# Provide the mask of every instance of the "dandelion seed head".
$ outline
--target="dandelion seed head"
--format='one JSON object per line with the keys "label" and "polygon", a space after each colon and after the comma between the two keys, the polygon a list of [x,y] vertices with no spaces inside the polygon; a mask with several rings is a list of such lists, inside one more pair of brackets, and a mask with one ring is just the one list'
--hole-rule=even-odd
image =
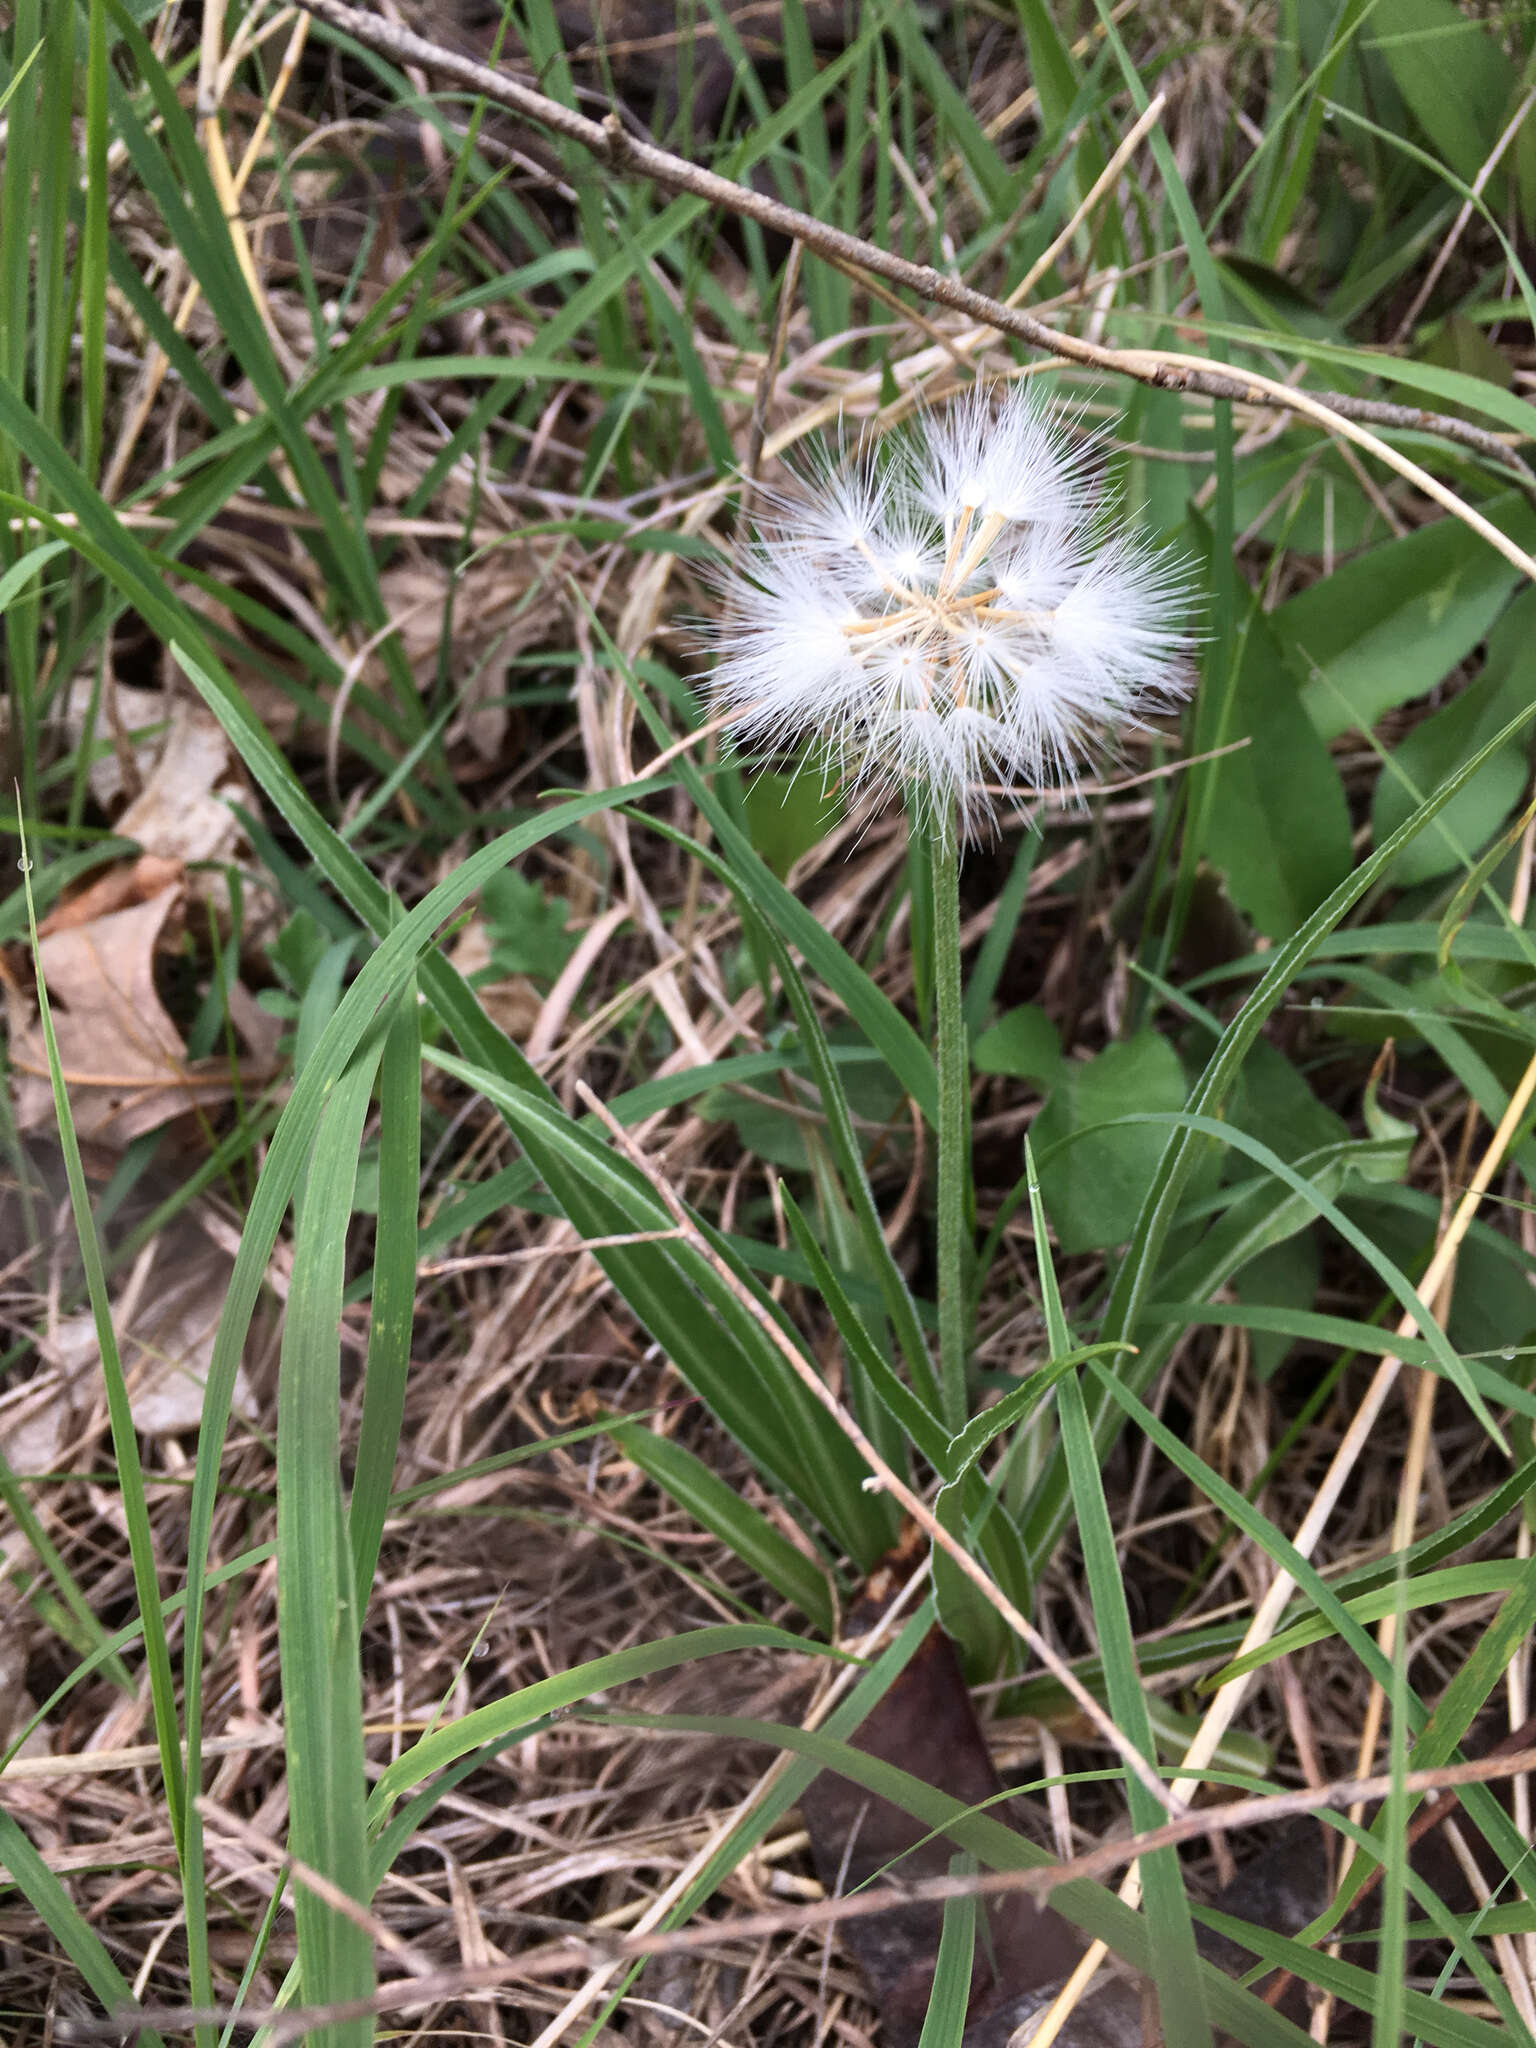
{"label": "dandelion seed head", "polygon": [[857,788],[906,788],[927,819],[977,837],[993,823],[999,792],[1075,785],[1088,760],[1114,748],[1116,734],[1172,707],[1188,692],[1188,578],[1182,564],[1110,522],[1099,496],[1096,443],[1071,431],[1021,384],[996,403],[979,389],[919,423],[913,436],[852,457],[843,448],[821,456],[791,489],[765,493],[758,540],[719,581],[720,614],[706,631],[714,656],[711,707],[729,719],[738,746],[764,753],[810,738],[830,770]]}

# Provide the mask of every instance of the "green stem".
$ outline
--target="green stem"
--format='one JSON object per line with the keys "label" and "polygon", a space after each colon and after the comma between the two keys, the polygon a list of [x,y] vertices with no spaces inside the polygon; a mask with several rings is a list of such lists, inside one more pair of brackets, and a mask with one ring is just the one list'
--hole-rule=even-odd
{"label": "green stem", "polygon": [[963,1008],[960,937],[958,830],[953,816],[939,821],[932,840],[934,993],[936,1019],[939,1108],[937,1198],[937,1296],[939,1327],[939,1378],[943,1420],[953,1434],[963,1427],[968,1416],[965,1239],[969,1145],[969,1056]]}

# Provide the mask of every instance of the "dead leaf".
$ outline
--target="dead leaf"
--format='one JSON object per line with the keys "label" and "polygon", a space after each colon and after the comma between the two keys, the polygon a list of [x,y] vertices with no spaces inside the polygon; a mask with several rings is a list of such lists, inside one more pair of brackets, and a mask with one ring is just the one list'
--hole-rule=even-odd
{"label": "dead leaf", "polygon": [[[980,1807],[1003,1792],[952,1644],[937,1626],[852,1739],[852,1747],[897,1766],[969,1807]],[[945,1876],[953,1844],[899,1807],[828,1771],[816,1777],[800,1803],[817,1873],[830,1896],[852,1892],[894,1862],[902,1878]],[[994,1899],[987,1908],[988,1932],[977,1944],[969,2018],[973,2027],[1068,1975],[1085,1945],[1082,1936],[1057,1914],[1022,1892]],[[916,1904],[846,1923],[841,1935],[868,1980],[890,2048],[905,2048],[919,2040],[937,1958],[942,1910],[937,1904]],[[883,1600],[862,1602],[848,1621],[850,1634],[862,1633],[877,1619]],[[1011,1825],[1015,1819],[1006,1803],[986,1807],[993,1818]]]}
{"label": "dead leaf", "polygon": [[[46,1337],[36,1340],[44,1365],[43,1370],[9,1396],[0,1411],[0,1447],[11,1467],[22,1476],[51,1471],[92,1399],[91,1367],[99,1368],[99,1349],[89,1311],[60,1318]],[[28,1547],[17,1535],[16,1542],[23,1551]]]}
{"label": "dead leaf", "polygon": [[[148,1438],[191,1432],[200,1425],[215,1336],[233,1268],[231,1254],[185,1217],[173,1222],[140,1257],[112,1303],[113,1322],[134,1428]],[[92,1310],[85,1308],[63,1317],[36,1340],[44,1369],[0,1409],[0,1446],[12,1467],[24,1476],[53,1470],[95,1412],[102,1426],[105,1414],[101,1351]],[[237,1367],[232,1403],[234,1414],[249,1417],[255,1413],[254,1397],[243,1364]]]}
{"label": "dead leaf", "polygon": [[[227,1254],[189,1226],[159,1241],[153,1266],[142,1279],[136,1268],[131,1286],[138,1297],[117,1337],[136,1430],[149,1437],[182,1434],[200,1427],[215,1338],[234,1263]],[[250,1386],[242,1365],[236,1371],[233,1407],[236,1414],[248,1416],[254,1412]]]}
{"label": "dead leaf", "polygon": [[484,921],[474,918],[461,929],[449,954],[450,964],[471,983],[478,1000],[492,1022],[517,1044],[525,1043],[543,1009],[544,999],[534,982],[527,976],[515,975],[494,982],[477,984],[473,978],[489,966],[492,956],[492,941]]}
{"label": "dead leaf", "polygon": [[[448,631],[449,668],[459,690],[461,708],[447,731],[448,740],[465,739],[486,763],[500,758],[508,727],[506,666],[513,658],[551,637],[560,607],[543,585],[546,565],[532,548],[497,547],[474,561],[454,580],[445,565],[425,555],[393,565],[381,578],[381,590],[401,646],[419,682],[426,687],[434,678],[444,638],[444,614],[452,594],[452,619]],[[369,681],[382,688],[385,676],[379,656],[370,657]]]}
{"label": "dead leaf", "polygon": [[242,776],[234,771],[229,741],[222,728],[202,704],[178,698],[171,701],[168,725],[142,792],[115,821],[115,831],[137,842],[145,853],[186,862],[225,861],[234,857],[243,839],[232,804],[249,802],[249,792]]}
{"label": "dead leaf", "polygon": [[[185,1044],[156,992],[153,969],[156,943],[179,892],[173,885],[139,904],[51,934],[39,943],[40,966],[54,1005],[59,1052],[78,1137],[118,1148],[193,1107],[222,1103],[232,1090],[226,1061],[188,1063]],[[18,1128],[25,1131],[51,1124],[54,1113],[42,1028],[35,1022],[11,1035],[11,1064],[17,1076],[15,1110]],[[244,1077],[257,1084],[264,1074]]]}
{"label": "dead leaf", "polygon": [[[109,813],[117,809],[123,798],[144,785],[153,769],[170,714],[168,701],[163,693],[110,682],[102,693],[93,729],[96,746],[88,770],[88,784],[93,798]],[[93,676],[81,674],[74,679],[63,706],[62,721],[69,746],[78,747],[84,739],[96,690]]]}
{"label": "dead leaf", "polygon": [[100,917],[146,902],[182,879],[183,870],[181,862],[147,854],[132,862],[116,864],[75,894],[64,898],[39,925],[39,937],[85,925]]}
{"label": "dead leaf", "polygon": [[[196,698],[115,685],[104,691],[93,729],[97,743],[110,742],[93,758],[88,773],[92,795],[113,818],[115,831],[138,844],[143,859],[173,862],[189,868],[187,892],[229,918],[229,892],[218,865],[238,862],[250,866],[251,849],[234,806],[255,809],[256,799],[226,734],[208,709]],[[276,900],[266,888],[248,882],[242,892],[242,943],[249,943],[276,914]],[[68,695],[64,716],[65,728],[76,745],[84,739],[93,694],[88,678],[79,678]],[[108,891],[113,884],[103,876],[90,888]],[[105,900],[90,915],[116,906]]]}

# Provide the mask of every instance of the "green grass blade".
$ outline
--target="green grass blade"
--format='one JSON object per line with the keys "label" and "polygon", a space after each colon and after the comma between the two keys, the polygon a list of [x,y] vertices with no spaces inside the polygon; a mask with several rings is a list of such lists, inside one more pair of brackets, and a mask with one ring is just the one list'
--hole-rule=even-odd
{"label": "green grass blade", "polygon": [[830,1636],[835,1623],[826,1575],[818,1564],[686,1447],[635,1422],[608,1424],[608,1433],[621,1452],[778,1593],[798,1607],[824,1635]]}
{"label": "green grass blade", "polygon": [[[752,1649],[776,1649],[802,1656],[807,1647],[803,1638],[764,1624],[720,1624],[641,1644],[585,1662],[478,1709],[423,1736],[385,1769],[375,1784],[369,1800],[369,1823],[376,1832],[395,1800],[439,1770],[480,1747],[574,1705],[590,1695],[707,1658]],[[820,1648],[819,1654],[833,1656],[839,1653]]]}
{"label": "green grass blade", "polygon": [[[749,1309],[695,1246],[681,1241],[604,1248],[593,1253],[637,1316],[734,1437],[780,1490],[803,1502],[866,1571],[892,1540],[889,1505],[864,1490],[865,1464],[832,1418],[810,1395],[764,1330],[766,1320],[795,1335],[781,1312],[719,1237],[698,1225],[754,1305]],[[571,1221],[586,1239],[671,1229],[671,1216],[647,1182],[593,1131],[576,1124],[560,1107],[490,1073],[440,1056],[437,1063],[477,1088],[499,1107]]]}
{"label": "green grass blade", "polygon": [[[917,2048],[961,2048],[971,1990],[976,1935],[977,1899],[973,1893],[944,1901],[939,1948],[928,2005]],[[958,1879],[974,1874],[974,1860],[963,1853],[951,1858],[950,1875]]]}
{"label": "green grass blade", "polygon": [[[1117,1726],[1150,1762],[1157,1756],[1121,1572],[1120,1561],[1086,1407],[1076,1373],[1062,1375],[1055,1392],[1091,1607],[1097,1627],[1109,1706]],[[1201,1990],[1193,1926],[1176,1849],[1142,1858],[1140,1869],[1161,2022],[1165,2037],[1196,2048],[1208,2048],[1213,2038]],[[1071,1339],[1061,1301],[1032,1148],[1026,1136],[1025,1154],[1039,1278],[1052,1363],[1070,1353]],[[1156,1827],[1165,1815],[1147,1787],[1127,1770],[1126,1787],[1132,1825],[1139,1833]]]}
{"label": "green grass blade", "polygon": [[365,1386],[349,1514],[354,1580],[360,1606],[365,1605],[373,1577],[391,1490],[404,1409],[415,1311],[421,1138],[421,1024],[414,977],[407,981],[383,1048],[379,1080],[380,1124],[379,1197]]}
{"label": "green grass blade", "polygon": [[[138,2005],[130,1986],[117,1969],[95,1929],[85,1919],[13,1817],[0,1806],[0,1866],[10,1875],[40,1922],[78,1970],[109,2016],[131,2014]],[[151,2048],[163,2048],[160,2035],[150,2027],[135,2030],[137,2039]]]}
{"label": "green grass blade", "polygon": [[107,31],[103,0],[88,0],[85,96],[83,213],[78,258],[78,300],[80,311],[80,466],[88,477],[98,475],[105,427],[106,381],[106,322],[108,267],[108,206]]}
{"label": "green grass blade", "polygon": [[63,1604],[78,1625],[83,1642],[104,1655],[109,1676],[119,1689],[132,1696],[137,1687],[117,1651],[109,1648],[109,1638],[23,1490],[23,1475],[16,1475],[0,1447],[0,1499],[20,1535],[49,1576]]}
{"label": "green grass blade", "polygon": [[936,1415],[939,1409],[939,1389],[910,1289],[889,1248],[868,1181],[848,1102],[818,1012],[780,933],[788,932],[809,964],[825,978],[910,1094],[916,1081],[937,1118],[937,1092],[932,1060],[915,1033],[885,996],[766,867],[701,780],[710,808],[704,811],[714,831],[727,841],[724,860],[673,828],[649,819],[643,822],[683,846],[723,881],[738,901],[752,937],[777,972],[799,1028],[806,1060],[821,1096],[829,1139],[845,1198],[853,1212],[870,1270],[875,1274],[903,1357],[922,1397]]}
{"label": "green grass blade", "polygon": [[[277,1452],[277,1551],[278,1615],[290,1807],[289,1838],[294,1856],[359,1904],[369,1897],[358,1601],[343,1509],[340,1472],[340,1324],[346,1248],[361,1140],[380,1049],[358,1056],[330,1089],[300,1203],[279,1373]],[[300,1881],[293,1896],[303,1994],[313,2004],[368,1998],[375,1985],[372,1939],[354,1920]],[[352,2020],[316,2033],[331,2048],[365,2048],[374,2031],[369,2020]]]}
{"label": "green grass blade", "polygon": [[893,1419],[904,1437],[942,1476],[950,1476],[950,1455],[947,1434],[923,1402],[901,1381],[868,1331],[788,1187],[780,1181],[780,1193],[790,1231],[809,1268],[814,1286],[838,1328],[849,1373]]}
{"label": "green grass blade", "polygon": [[132,1411],[118,1350],[104,1266],[91,1208],[89,1192],[61,1065],[29,888],[29,933],[50,1084],[74,1222],[101,1359],[111,1436],[130,1548],[135,1591],[144,1626],[155,1726],[170,1817],[179,1855],[184,1854],[185,1796],[179,1725],[169,1650],[162,1620],[154,1539]]}

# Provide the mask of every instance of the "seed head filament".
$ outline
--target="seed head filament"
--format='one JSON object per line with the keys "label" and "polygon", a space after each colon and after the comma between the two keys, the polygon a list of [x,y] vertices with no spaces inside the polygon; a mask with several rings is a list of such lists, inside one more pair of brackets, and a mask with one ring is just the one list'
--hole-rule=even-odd
{"label": "seed head filament", "polygon": [[793,489],[773,495],[756,544],[718,579],[722,614],[709,635],[715,650],[711,708],[730,719],[739,745],[772,754],[802,735],[818,743],[827,770],[852,791],[867,783],[906,791],[934,819],[957,819],[965,837],[979,837],[994,820],[997,798],[1054,783],[1072,788],[1087,757],[1113,747],[1115,733],[1171,709],[1188,690],[1185,568],[1109,515],[1096,444],[1049,411],[1030,383],[1016,383],[999,402],[981,388],[875,447],[829,455]]}

